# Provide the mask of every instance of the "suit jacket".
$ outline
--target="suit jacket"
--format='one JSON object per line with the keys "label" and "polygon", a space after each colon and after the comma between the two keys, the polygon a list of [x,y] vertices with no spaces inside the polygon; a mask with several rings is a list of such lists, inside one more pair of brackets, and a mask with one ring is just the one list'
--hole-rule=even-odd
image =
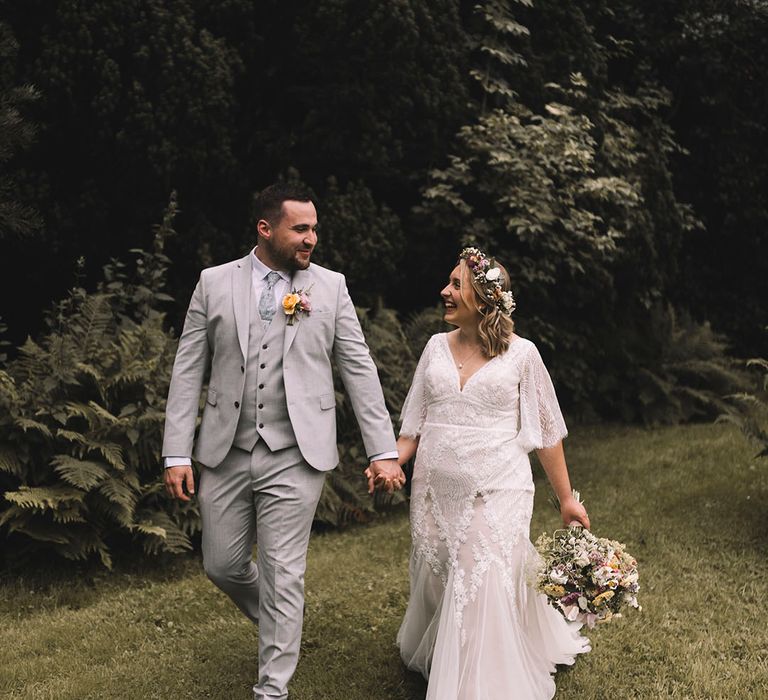
{"label": "suit jacket", "polygon": [[[294,272],[292,284],[293,289],[310,289],[311,313],[299,316],[293,325],[284,324],[283,375],[289,415],[299,448],[305,460],[317,470],[333,469],[339,461],[336,439],[335,397],[331,361],[335,360],[360,427],[367,454],[372,455],[396,450],[394,434],[376,369],[363,336],[343,275],[311,263],[308,269]],[[163,456],[192,456],[211,469],[219,465],[231,448],[243,403],[257,398],[243,396],[248,353],[250,305],[255,303],[251,283],[250,253],[241,259],[203,270],[191,299],[175,359],[166,410]],[[210,380],[198,438],[193,452],[193,443],[202,386],[210,364]]]}

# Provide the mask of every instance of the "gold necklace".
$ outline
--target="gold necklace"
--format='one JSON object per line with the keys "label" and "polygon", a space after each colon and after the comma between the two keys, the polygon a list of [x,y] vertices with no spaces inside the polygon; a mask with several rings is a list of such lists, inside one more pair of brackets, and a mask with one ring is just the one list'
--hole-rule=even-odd
{"label": "gold necklace", "polygon": [[480,345],[477,345],[472,352],[468,355],[462,360],[457,362],[458,370],[462,370],[465,363],[475,355],[480,348]]}

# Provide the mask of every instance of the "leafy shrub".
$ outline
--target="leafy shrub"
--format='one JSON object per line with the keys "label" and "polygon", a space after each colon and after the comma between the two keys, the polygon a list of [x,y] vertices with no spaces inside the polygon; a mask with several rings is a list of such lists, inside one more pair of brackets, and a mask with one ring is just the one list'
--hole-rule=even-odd
{"label": "leafy shrub", "polygon": [[184,506],[166,498],[160,478],[160,457],[165,399],[177,341],[163,327],[164,315],[158,308],[170,299],[163,291],[168,260],[163,251],[177,209],[173,196],[162,224],[156,228],[153,252],[136,251],[136,273],[129,277],[123,264],[114,261],[105,267],[103,282],[93,294],[77,288],[47,316],[47,330],[37,343],[29,338],[0,376],[0,486],[6,491],[0,503],[0,527],[6,531],[8,558],[46,549],[77,561],[96,554],[104,566],[111,567],[113,548],[134,541],[148,553],[179,552],[191,547],[189,536],[200,528],[196,506]]}
{"label": "leafy shrub", "polygon": [[[157,228],[152,252],[136,250],[135,271],[130,275],[125,264],[114,260],[104,268],[104,278],[94,293],[77,287],[47,315],[45,333],[36,341],[28,339],[10,364],[0,355],[0,360],[0,476],[0,535],[5,538],[7,563],[34,553],[53,552],[68,559],[83,560],[95,555],[104,566],[111,568],[114,550],[138,546],[148,554],[183,552],[192,546],[191,536],[201,529],[196,503],[182,504],[167,498],[162,483],[160,466],[165,404],[177,341],[164,327],[165,315],[160,309],[170,298],[164,291],[169,259],[163,254],[177,206],[174,197],[161,225]],[[401,323],[393,311],[378,305],[373,310],[357,309],[380,376],[388,409],[397,417],[419,356],[428,336],[442,328],[441,315],[437,309],[426,310]],[[401,503],[402,495],[368,497],[363,471],[367,461],[348,397],[340,385],[338,398],[340,466],[328,476],[316,517],[317,524],[335,527],[371,518],[377,510]]]}
{"label": "leafy shrub", "polygon": [[677,314],[670,308],[656,310],[654,326],[659,354],[654,362],[647,362],[635,372],[635,380],[626,382],[638,400],[638,418],[649,425],[677,423],[705,419],[713,419],[727,407],[722,394],[746,388],[746,378],[737,361],[727,356],[725,339],[713,331],[708,323],[698,324],[685,314]]}
{"label": "leafy shrub", "polygon": [[718,417],[718,421],[726,421],[737,425],[748,440],[756,444],[759,449],[754,458],[768,458],[768,360],[761,358],[753,358],[746,361],[747,367],[759,373],[751,391],[745,391],[725,396],[727,402],[724,412]]}

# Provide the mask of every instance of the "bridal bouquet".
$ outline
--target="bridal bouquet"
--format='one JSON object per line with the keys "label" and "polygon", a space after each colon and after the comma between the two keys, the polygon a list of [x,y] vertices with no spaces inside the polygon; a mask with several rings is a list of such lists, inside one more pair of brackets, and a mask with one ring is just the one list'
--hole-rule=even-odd
{"label": "bridal bouquet", "polygon": [[627,605],[641,610],[636,597],[639,590],[637,563],[620,542],[598,537],[580,526],[572,526],[566,529],[557,530],[552,536],[543,533],[536,542],[536,548],[543,560],[536,578],[536,588],[547,597],[548,601],[569,620],[582,622],[592,629],[596,623],[606,622],[616,617],[621,617],[620,609]]}

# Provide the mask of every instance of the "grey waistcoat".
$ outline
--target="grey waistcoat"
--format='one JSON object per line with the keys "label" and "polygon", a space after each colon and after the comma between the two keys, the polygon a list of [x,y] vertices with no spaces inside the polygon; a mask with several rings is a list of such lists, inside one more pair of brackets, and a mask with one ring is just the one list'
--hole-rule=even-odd
{"label": "grey waistcoat", "polygon": [[251,311],[248,352],[243,402],[233,444],[240,449],[251,451],[260,437],[264,440],[269,449],[273,451],[296,445],[297,441],[288,414],[283,374],[283,347],[286,319],[279,304],[272,322],[267,324],[259,317],[257,304],[252,302],[249,307]]}

